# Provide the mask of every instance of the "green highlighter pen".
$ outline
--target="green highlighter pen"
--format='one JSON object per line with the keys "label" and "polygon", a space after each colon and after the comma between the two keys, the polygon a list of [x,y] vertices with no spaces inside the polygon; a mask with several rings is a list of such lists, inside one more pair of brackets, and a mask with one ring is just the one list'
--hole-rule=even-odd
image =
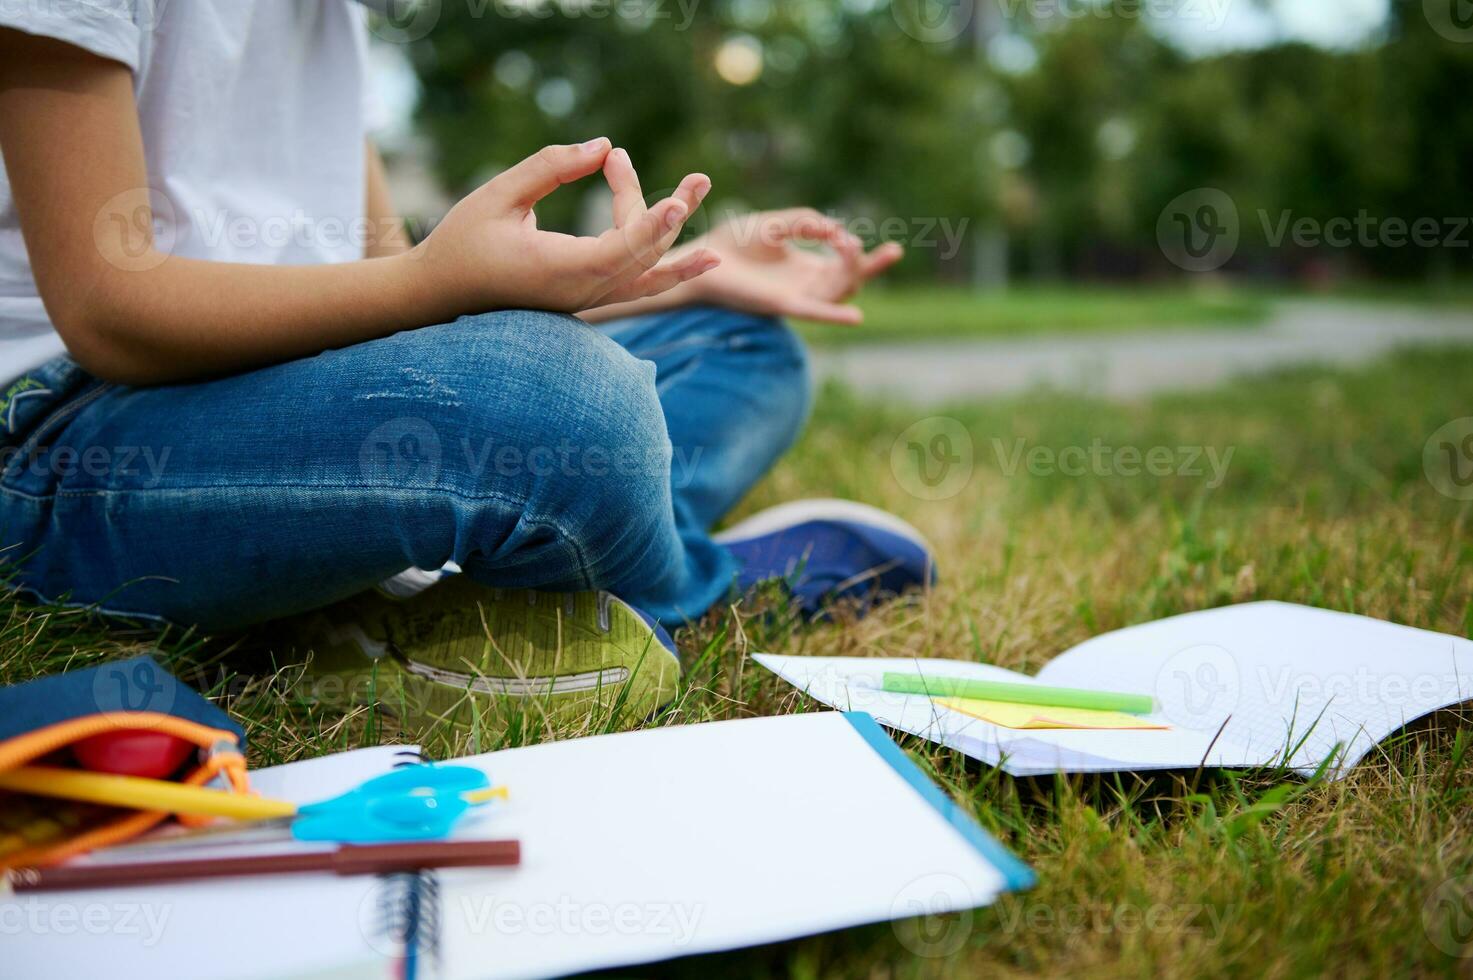
{"label": "green highlighter pen", "polygon": [[883,675],[883,690],[887,692],[926,695],[936,697],[956,697],[1035,705],[1147,714],[1154,710],[1153,698],[1146,695],[944,677],[924,677],[920,675],[888,672]]}

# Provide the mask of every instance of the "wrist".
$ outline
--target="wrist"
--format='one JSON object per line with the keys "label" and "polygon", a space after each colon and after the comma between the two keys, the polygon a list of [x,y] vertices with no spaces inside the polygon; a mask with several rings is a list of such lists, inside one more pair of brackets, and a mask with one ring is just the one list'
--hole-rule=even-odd
{"label": "wrist", "polygon": [[390,293],[412,318],[432,323],[450,321],[468,312],[476,312],[474,302],[458,288],[454,278],[442,275],[441,263],[436,262],[428,239],[402,252],[369,261],[381,266]]}

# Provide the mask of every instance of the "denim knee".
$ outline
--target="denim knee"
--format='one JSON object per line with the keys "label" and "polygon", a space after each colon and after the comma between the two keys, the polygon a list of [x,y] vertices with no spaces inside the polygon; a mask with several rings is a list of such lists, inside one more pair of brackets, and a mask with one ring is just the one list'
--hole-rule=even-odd
{"label": "denim knee", "polygon": [[460,473],[468,496],[512,495],[526,506],[525,521],[555,528],[577,554],[590,586],[605,578],[605,570],[633,557],[644,536],[670,512],[671,444],[656,389],[654,365],[637,358],[581,321],[561,315],[528,311],[506,311],[463,318],[452,325],[455,356],[497,367],[484,378],[485,392],[464,408],[462,422],[475,464]]}
{"label": "denim knee", "polygon": [[[536,476],[612,476],[634,479],[668,479],[670,445],[656,388],[654,365],[637,358],[574,317],[531,311],[507,311],[463,318],[455,324],[468,338],[456,347],[473,361],[500,365],[501,376],[486,378],[488,387],[512,386],[525,397],[518,421],[527,444],[527,469]],[[473,423],[493,431],[506,425],[500,414]],[[651,466],[634,467],[628,461],[635,457],[654,460]],[[605,466],[601,457],[620,451],[621,460]],[[558,458],[554,467],[546,451]]]}
{"label": "denim knee", "polygon": [[806,344],[785,320],[777,317],[747,314],[728,314],[731,318],[731,335],[739,348],[748,351],[757,362],[753,369],[761,371],[768,393],[767,405],[786,422],[790,443],[801,432],[811,411],[814,397],[813,383]]}

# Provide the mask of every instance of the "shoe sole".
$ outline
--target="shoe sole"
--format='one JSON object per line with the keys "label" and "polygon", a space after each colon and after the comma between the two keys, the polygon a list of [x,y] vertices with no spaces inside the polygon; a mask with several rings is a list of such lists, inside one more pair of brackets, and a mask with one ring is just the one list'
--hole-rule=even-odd
{"label": "shoe sole", "polygon": [[858,502],[834,498],[820,498],[779,504],[758,513],[714,535],[713,539],[718,542],[745,540],[782,531],[787,528],[815,521],[845,522],[873,526],[909,540],[930,555],[935,551],[918,529],[901,519],[878,508]]}
{"label": "shoe sole", "polygon": [[[835,498],[818,498],[788,502],[766,509],[712,536],[719,543],[744,541],[778,533],[809,523],[836,523],[856,525],[886,532],[911,543],[925,555],[924,579],[928,584],[934,580],[935,568],[934,549],[918,529],[894,515],[875,507],[854,501]],[[829,611],[825,607],[807,610],[806,616],[814,620],[827,618]],[[860,599],[860,615],[869,607],[872,597]],[[862,581],[872,573],[868,571],[853,582]]]}
{"label": "shoe sole", "polygon": [[678,691],[680,660],[653,635],[649,626],[629,607],[608,593],[551,594],[528,591],[495,592],[459,575],[446,579],[405,605],[378,606],[380,613],[364,632],[383,638],[384,655],[378,659],[378,682],[385,707],[409,721],[426,718],[466,726],[472,713],[504,721],[526,713],[563,725],[611,714],[640,718],[673,699]]}
{"label": "shoe sole", "polygon": [[820,520],[866,525],[892,533],[911,542],[930,556],[936,552],[929,541],[912,525],[891,514],[857,501],[834,498],[818,498],[818,500],[798,500],[768,508],[710,537],[715,541],[744,541]]}

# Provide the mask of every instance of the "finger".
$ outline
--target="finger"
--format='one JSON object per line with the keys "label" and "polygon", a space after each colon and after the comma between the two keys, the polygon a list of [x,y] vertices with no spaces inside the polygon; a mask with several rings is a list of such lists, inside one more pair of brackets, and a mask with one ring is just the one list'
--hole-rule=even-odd
{"label": "finger", "polygon": [[720,264],[720,257],[708,249],[701,249],[678,260],[664,263],[646,271],[630,282],[611,293],[605,302],[622,302],[657,295],[708,272]]}
{"label": "finger", "polygon": [[689,214],[694,214],[711,189],[712,185],[710,178],[705,174],[697,173],[689,175],[683,179],[672,196],[680,200],[687,206]]}
{"label": "finger", "polygon": [[804,296],[794,296],[783,299],[779,305],[779,312],[785,316],[844,325],[857,325],[863,321],[863,313],[859,308],[851,305],[828,302]]}
{"label": "finger", "polygon": [[665,198],[622,228],[609,229],[595,241],[596,254],[594,268],[604,269],[611,278],[634,275],[655,265],[678,233],[689,214],[686,204],[675,198]]}
{"label": "finger", "polygon": [[621,227],[633,220],[645,210],[643,193],[637,174],[627,151],[622,148],[613,148],[603,162],[603,172],[613,195],[613,215],[615,227]]}
{"label": "finger", "polygon": [[786,210],[770,212],[763,216],[763,243],[773,245],[792,239],[814,242],[835,242],[848,234],[838,220],[822,214],[811,208],[795,208]]}
{"label": "finger", "polygon": [[491,183],[505,198],[512,208],[529,208],[563,184],[570,183],[596,172],[603,166],[611,148],[610,140],[600,137],[581,144],[547,146],[497,176]]}
{"label": "finger", "polygon": [[840,259],[845,276],[849,283],[851,289],[857,288],[862,280],[861,270],[864,257],[863,242],[855,235],[845,229],[836,235],[831,236],[828,242]]}
{"label": "finger", "polygon": [[859,270],[860,280],[867,280],[872,278],[892,266],[904,256],[904,249],[899,243],[888,242],[865,254],[860,262]]}
{"label": "finger", "polygon": [[670,230],[661,239],[660,254],[668,250],[683,230],[685,224],[700,206],[711,188],[710,178],[703,174],[691,174],[682,180],[671,197],[685,206],[687,210],[684,221]]}

